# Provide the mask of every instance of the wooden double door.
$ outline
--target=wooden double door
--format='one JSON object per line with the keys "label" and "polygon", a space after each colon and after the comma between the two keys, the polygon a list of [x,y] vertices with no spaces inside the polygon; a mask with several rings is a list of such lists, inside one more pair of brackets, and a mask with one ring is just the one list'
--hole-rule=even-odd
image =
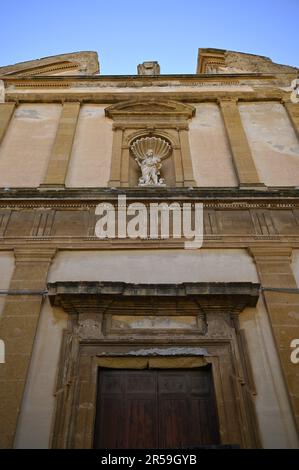
{"label": "wooden double door", "polygon": [[219,443],[219,436],[218,423],[212,378],[210,369],[136,370],[117,370],[99,369],[97,411],[95,430],[94,447],[102,449],[159,448],[181,448],[194,447],[202,445],[214,445]]}

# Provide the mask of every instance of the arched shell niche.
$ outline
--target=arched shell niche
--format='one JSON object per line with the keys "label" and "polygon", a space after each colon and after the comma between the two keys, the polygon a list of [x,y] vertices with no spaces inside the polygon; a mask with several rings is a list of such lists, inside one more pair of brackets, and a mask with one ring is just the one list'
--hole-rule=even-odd
{"label": "arched shell niche", "polygon": [[142,175],[142,171],[139,164],[144,158],[148,150],[152,150],[154,154],[161,159],[161,167],[159,171],[159,178],[163,186],[175,187],[176,183],[175,176],[175,171],[173,159],[173,148],[170,140],[162,136],[156,134],[154,135],[144,135],[133,138],[129,146],[130,150],[129,173],[129,186],[140,186],[140,179]]}
{"label": "arched shell niche", "polygon": [[153,98],[138,99],[117,103],[105,108],[105,115],[113,121],[113,145],[109,187],[138,187],[138,182],[140,175],[140,168],[132,157],[130,147],[134,140],[144,137],[156,137],[166,140],[171,145],[172,151],[170,157],[164,160],[162,172],[166,187],[191,187],[195,186],[189,141],[189,122],[195,114],[196,110],[193,106],[176,101]]}

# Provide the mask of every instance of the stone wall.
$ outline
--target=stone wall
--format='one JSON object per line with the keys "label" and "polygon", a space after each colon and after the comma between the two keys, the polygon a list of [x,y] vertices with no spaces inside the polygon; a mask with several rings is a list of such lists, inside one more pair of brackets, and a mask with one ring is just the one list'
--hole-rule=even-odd
{"label": "stone wall", "polygon": [[243,103],[238,105],[257,169],[259,173],[261,181],[268,186],[298,186],[299,180],[299,142],[286,111],[283,105],[278,103],[264,103]]}
{"label": "stone wall", "polygon": [[[225,282],[247,281],[258,282],[256,269],[251,258],[244,249],[216,250],[202,250],[196,253],[185,251],[119,251],[114,253],[101,251],[85,252],[59,252],[49,271],[48,282],[80,280],[85,281],[120,281],[138,283],[166,282],[171,283],[210,281]],[[269,448],[292,448],[298,445],[296,433],[277,354],[269,322],[263,301],[259,300],[257,308],[246,308],[240,315],[240,327],[244,330],[253,371],[255,387],[255,404],[263,447]],[[66,312],[57,307],[52,307],[47,300],[43,306],[24,396],[22,410],[18,424],[15,444],[17,448],[46,448],[50,443],[54,417],[55,406],[54,395],[56,391],[57,369],[63,329],[66,329]]]}
{"label": "stone wall", "polygon": [[0,146],[0,187],[38,187],[43,181],[58,125],[59,118],[61,111],[61,106],[57,104],[25,104],[19,106],[15,112],[8,127],[6,134]]}
{"label": "stone wall", "polygon": [[191,120],[189,134],[194,176],[197,186],[208,187],[233,187],[238,186],[238,181],[236,176],[231,153],[220,110],[217,104],[213,103],[203,103],[196,105],[196,116]]}
{"label": "stone wall", "polygon": [[[62,107],[58,104],[28,104],[19,105],[13,114],[0,147],[0,187],[38,187],[43,183],[54,185],[57,171],[51,167],[51,177],[46,178],[47,167],[51,157],[57,161],[63,157],[51,154],[65,151],[54,146]],[[276,102],[245,102],[238,105],[243,124],[260,182],[268,186],[297,186],[299,169],[299,146],[293,125],[283,105]],[[189,123],[189,140],[195,185],[201,187],[236,187],[239,183],[240,162],[235,161],[238,142],[230,142],[231,136],[227,135],[218,103],[194,103],[196,113]],[[62,181],[68,187],[107,187],[111,177],[111,167],[113,132],[111,119],[105,117],[104,110],[107,106],[103,104],[85,104],[81,106],[78,121],[73,130],[75,139],[69,143],[70,155],[65,157],[65,176],[58,176],[57,183]]]}
{"label": "stone wall", "polygon": [[107,187],[110,176],[111,157],[112,147],[112,137],[113,137],[111,120],[105,117],[104,110],[105,106],[101,105],[83,105],[81,108],[71,157],[66,182],[66,187]]}

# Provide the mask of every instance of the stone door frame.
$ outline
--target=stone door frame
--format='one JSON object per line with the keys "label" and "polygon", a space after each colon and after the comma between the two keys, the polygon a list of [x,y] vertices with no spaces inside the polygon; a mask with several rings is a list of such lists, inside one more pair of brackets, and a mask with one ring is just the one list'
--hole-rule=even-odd
{"label": "stone door frame", "polygon": [[[207,326],[202,332],[177,334],[178,332],[160,335],[156,333],[152,336],[148,332],[129,337],[125,334],[115,336],[106,332],[97,337],[95,333],[95,325],[90,318],[94,303],[96,291],[114,292],[119,299],[128,296],[131,288],[133,294],[146,295],[149,287],[134,285],[134,289],[127,284],[120,290],[120,283],[91,283],[88,288],[77,283],[55,283],[48,286],[50,298],[53,304],[63,306],[70,316],[69,328],[64,332],[56,393],[56,412],[52,438],[52,448],[93,448],[97,392],[97,381],[99,369],[108,358],[115,368],[128,367],[130,361],[132,368],[144,368],[144,361],[159,360],[165,364],[162,368],[190,368],[211,364],[218,413],[221,444],[238,445],[242,448],[253,448],[260,447],[258,428],[254,405],[255,389],[247,350],[243,335],[238,326],[238,314],[248,305],[253,306],[257,301],[259,294],[259,285],[248,283],[223,284],[219,283],[195,283],[188,287],[197,298],[201,314],[203,310]],[[183,293],[183,284],[171,287],[178,295]],[[157,293],[166,292],[166,287],[160,285],[155,288]],[[108,307],[101,320],[105,322],[105,316],[109,315]],[[188,289],[185,284],[185,296],[188,297]]]}

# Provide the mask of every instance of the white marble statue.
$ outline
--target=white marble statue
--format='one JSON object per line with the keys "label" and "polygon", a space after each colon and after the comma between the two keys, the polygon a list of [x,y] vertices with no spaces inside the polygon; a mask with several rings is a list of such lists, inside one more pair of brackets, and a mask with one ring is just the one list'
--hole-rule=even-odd
{"label": "white marble statue", "polygon": [[139,179],[139,186],[165,186],[165,181],[160,175],[160,171],[162,167],[162,160],[169,156],[171,149],[170,145],[163,139],[156,137],[147,137],[136,140],[131,146],[131,150],[135,158],[135,160],[141,170],[141,175]]}
{"label": "white marble statue", "polygon": [[139,186],[154,185],[159,185],[164,184],[164,179],[160,177],[160,170],[162,166],[160,157],[156,156],[151,148],[145,153],[145,158],[141,160],[136,157],[135,160],[141,169],[142,175],[139,179]]}

